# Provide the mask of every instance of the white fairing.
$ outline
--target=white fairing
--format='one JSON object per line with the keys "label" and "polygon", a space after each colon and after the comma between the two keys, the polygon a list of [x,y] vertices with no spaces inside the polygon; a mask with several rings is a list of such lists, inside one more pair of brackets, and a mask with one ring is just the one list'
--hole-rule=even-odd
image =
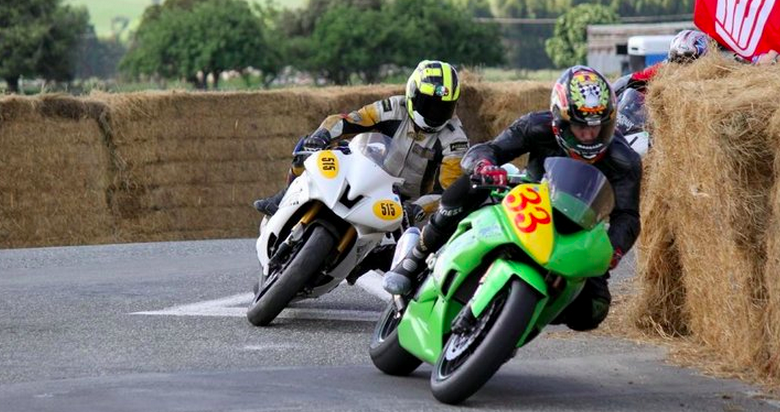
{"label": "white fairing", "polygon": [[[309,297],[317,297],[335,288],[350,272],[383,238],[386,233],[400,228],[403,214],[400,199],[393,191],[393,186],[402,184],[403,180],[392,176],[383,169],[380,156],[374,154],[373,158],[366,155],[371,148],[366,146],[365,136],[376,136],[376,134],[357,135],[350,144],[351,154],[345,154],[338,150],[330,150],[313,153],[304,163],[305,172],[293,181],[282,200],[279,209],[272,217],[263,219],[260,228],[260,235],[256,243],[257,254],[262,270],[260,284],[263,285],[263,274],[268,273],[269,252],[279,237],[287,235],[279,233],[298,222],[288,222],[299,208],[315,200],[320,201],[337,216],[349,223],[356,229],[357,238],[353,247],[347,251],[344,259],[327,273],[333,280],[317,287]],[[378,143],[378,150],[383,150]]]}
{"label": "white fairing", "polygon": [[648,151],[651,146],[650,136],[648,132],[644,131],[625,136],[625,138],[633,150],[639,154],[641,158],[644,158]]}

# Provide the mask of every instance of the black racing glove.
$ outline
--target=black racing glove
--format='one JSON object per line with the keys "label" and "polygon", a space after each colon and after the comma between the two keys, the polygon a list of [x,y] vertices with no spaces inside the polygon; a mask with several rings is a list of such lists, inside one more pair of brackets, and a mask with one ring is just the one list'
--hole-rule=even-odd
{"label": "black racing glove", "polygon": [[331,138],[330,134],[327,130],[323,129],[318,129],[304,140],[303,146],[304,150],[313,151],[317,151],[325,149],[330,144]]}
{"label": "black racing glove", "polygon": [[404,211],[408,218],[411,225],[414,225],[422,221],[425,217],[425,210],[419,205],[415,203],[411,202],[405,202],[403,206]]}

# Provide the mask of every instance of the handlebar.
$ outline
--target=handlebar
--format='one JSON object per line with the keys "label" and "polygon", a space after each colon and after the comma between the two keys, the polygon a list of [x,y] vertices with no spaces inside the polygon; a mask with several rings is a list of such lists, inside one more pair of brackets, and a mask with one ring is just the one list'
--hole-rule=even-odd
{"label": "handlebar", "polygon": [[492,185],[484,184],[486,185],[476,183],[472,183],[471,189],[487,190],[508,191],[512,190],[515,186],[507,185]]}
{"label": "handlebar", "polygon": [[[303,150],[294,151],[291,156],[309,156],[320,151],[320,150],[309,150],[301,149]],[[345,154],[350,154],[351,152],[348,146],[336,146],[334,147],[330,147],[321,150],[338,150]]]}
{"label": "handlebar", "polygon": [[508,191],[512,190],[516,186],[520,184],[527,183],[532,183],[525,175],[521,174],[519,175],[508,175],[508,185],[499,185],[472,183],[472,189],[483,189],[487,190]]}

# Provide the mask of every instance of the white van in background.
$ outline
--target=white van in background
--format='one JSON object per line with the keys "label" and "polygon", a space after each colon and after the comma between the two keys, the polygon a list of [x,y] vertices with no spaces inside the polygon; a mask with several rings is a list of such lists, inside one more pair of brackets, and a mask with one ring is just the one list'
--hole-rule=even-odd
{"label": "white van in background", "polygon": [[630,72],[636,72],[650,66],[667,58],[668,50],[674,35],[643,35],[629,37],[627,46],[629,58],[629,68]]}

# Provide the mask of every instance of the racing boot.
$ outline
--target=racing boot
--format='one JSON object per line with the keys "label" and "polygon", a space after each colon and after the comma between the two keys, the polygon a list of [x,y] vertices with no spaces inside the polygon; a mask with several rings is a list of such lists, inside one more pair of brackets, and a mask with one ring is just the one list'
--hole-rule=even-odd
{"label": "racing boot", "polygon": [[272,196],[254,201],[253,206],[254,204],[255,209],[264,214],[270,217],[274,215],[278,210],[281,201],[287,190],[287,186],[280,191]]}
{"label": "racing boot", "polygon": [[395,295],[406,295],[412,290],[413,284],[424,268],[426,258],[429,254],[422,251],[419,244],[412,248],[396,267],[384,274],[383,281],[383,288],[389,293]]}
{"label": "racing boot", "polygon": [[578,296],[570,303],[568,307],[551,322],[551,324],[564,324],[574,331],[587,331],[595,329],[604,321],[608,314],[611,303],[611,295],[608,286],[609,273],[601,276],[587,278],[584,288]]}
{"label": "racing boot", "polygon": [[454,230],[443,230],[438,227],[434,216],[431,221],[424,226],[419,243],[413,248],[408,253],[397,265],[384,275],[383,282],[383,288],[389,293],[396,295],[405,295],[412,291],[416,285],[419,277],[425,266],[425,260],[429,254],[437,251],[447,240]]}

